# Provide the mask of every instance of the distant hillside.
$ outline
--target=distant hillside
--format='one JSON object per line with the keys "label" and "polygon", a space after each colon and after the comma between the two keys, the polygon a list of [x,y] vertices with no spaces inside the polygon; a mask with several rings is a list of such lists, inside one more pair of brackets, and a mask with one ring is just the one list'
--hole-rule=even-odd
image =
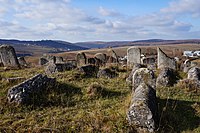
{"label": "distant hillside", "polygon": [[18,55],[40,55],[44,53],[57,53],[66,51],[70,51],[83,50],[87,49],[87,48],[79,46],[77,46],[74,44],[67,42],[54,40],[50,40],[32,41],[26,41],[14,40],[10,40],[0,39],[0,46],[1,44],[5,44],[12,45],[16,50]]}
{"label": "distant hillside", "polygon": [[129,41],[117,41],[105,42],[101,41],[91,42],[81,42],[75,43],[76,45],[85,47],[90,48],[100,48],[113,47],[130,46],[145,46],[162,45],[179,44],[200,44],[200,39],[182,40],[170,40],[154,39],[148,39],[150,40],[145,40]]}

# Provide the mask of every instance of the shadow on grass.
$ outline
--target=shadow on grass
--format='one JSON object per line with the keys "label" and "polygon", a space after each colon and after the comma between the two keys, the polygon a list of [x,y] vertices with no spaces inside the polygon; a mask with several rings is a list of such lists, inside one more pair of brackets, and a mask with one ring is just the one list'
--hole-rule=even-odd
{"label": "shadow on grass", "polygon": [[179,133],[184,131],[193,130],[196,128],[198,128],[200,125],[200,118],[198,115],[197,117],[196,111],[194,106],[197,105],[199,106],[200,105],[199,101],[198,103],[186,101],[175,100],[169,99],[170,100],[162,99],[158,99],[159,110],[160,116],[160,124],[158,132],[161,133]]}
{"label": "shadow on grass", "polygon": [[126,93],[119,92],[115,91],[111,91],[104,88],[103,88],[101,92],[101,97],[104,98],[112,98],[126,95]]}
{"label": "shadow on grass", "polygon": [[33,94],[32,97],[31,102],[27,105],[31,105],[31,108],[43,107],[58,106],[63,106],[65,107],[74,106],[76,101],[76,97],[78,99],[77,97],[81,97],[82,93],[80,88],[77,87],[66,83],[62,83],[56,82],[55,86],[46,89],[38,95],[39,94]]}

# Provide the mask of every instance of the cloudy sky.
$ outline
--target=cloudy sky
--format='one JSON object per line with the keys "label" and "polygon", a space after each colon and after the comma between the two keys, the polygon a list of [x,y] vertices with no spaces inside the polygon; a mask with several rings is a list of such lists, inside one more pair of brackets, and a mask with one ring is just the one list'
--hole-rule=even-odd
{"label": "cloudy sky", "polygon": [[35,40],[48,39],[64,40],[72,42],[101,40],[101,41],[124,40],[154,39],[187,39],[200,38],[200,0],[127,0],[0,0],[0,38],[9,39]]}

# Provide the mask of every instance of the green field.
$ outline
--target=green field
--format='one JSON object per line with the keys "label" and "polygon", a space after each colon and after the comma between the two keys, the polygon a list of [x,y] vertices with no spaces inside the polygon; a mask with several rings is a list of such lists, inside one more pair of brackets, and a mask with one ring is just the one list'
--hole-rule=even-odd
{"label": "green field", "polygon": [[[19,83],[10,83],[5,80],[5,78],[14,77],[20,77],[29,78],[39,73],[44,73],[43,68],[28,68],[30,69],[18,70],[13,70],[4,72],[0,72],[0,132],[45,132],[110,132],[127,132],[130,128],[127,121],[126,116],[127,111],[130,105],[131,97],[131,87],[126,84],[125,80],[128,75],[129,71],[121,69],[118,70],[119,77],[111,79],[107,79],[87,78],[82,75],[78,74],[76,70],[63,72],[53,75],[57,80],[55,87],[46,89],[40,98],[35,98],[31,106],[15,106],[8,103],[6,97],[8,89],[14,85]],[[157,88],[157,94],[160,119],[159,128],[157,132],[166,133],[172,133],[176,132],[187,133],[196,133],[200,132],[200,99],[199,92],[189,91],[187,89],[181,89],[178,87],[173,87],[169,88]],[[92,87],[100,88],[100,91],[95,95],[88,94],[88,88]]]}

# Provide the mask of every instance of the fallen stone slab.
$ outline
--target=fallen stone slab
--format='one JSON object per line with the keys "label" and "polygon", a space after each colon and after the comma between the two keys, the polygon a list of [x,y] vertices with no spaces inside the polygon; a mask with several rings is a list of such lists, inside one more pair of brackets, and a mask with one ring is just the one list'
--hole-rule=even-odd
{"label": "fallen stone slab", "polygon": [[49,78],[45,75],[39,74],[31,78],[13,87],[8,90],[7,98],[10,103],[15,103],[19,105],[20,104],[29,104],[31,102],[32,98],[31,96],[34,94],[35,95],[41,95],[44,89],[45,89],[55,84],[56,81],[55,78]]}
{"label": "fallen stone slab", "polygon": [[158,123],[158,113],[156,97],[156,90],[153,88],[152,88],[144,83],[142,83],[136,88],[132,98],[132,102],[127,114],[128,121],[130,125],[136,127],[137,131],[140,132],[154,132]]}

